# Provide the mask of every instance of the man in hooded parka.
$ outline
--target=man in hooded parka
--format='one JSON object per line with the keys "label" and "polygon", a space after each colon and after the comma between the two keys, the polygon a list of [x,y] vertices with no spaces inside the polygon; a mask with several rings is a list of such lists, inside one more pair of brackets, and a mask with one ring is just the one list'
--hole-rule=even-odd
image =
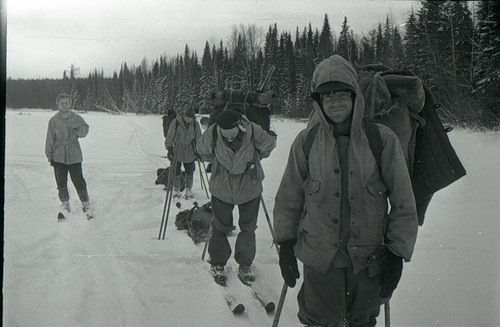
{"label": "man in hooded parka", "polygon": [[181,197],[181,163],[184,167],[186,176],[185,181],[185,198],[189,199],[193,198],[192,188],[195,169],[196,147],[197,142],[201,136],[201,130],[194,113],[193,109],[188,109],[180,111],[170,124],[165,141],[165,146],[168,152],[168,156],[171,161],[176,158],[175,168],[174,189],[174,197]]}
{"label": "man in hooded parka", "polygon": [[[304,263],[303,284],[298,295],[299,319],[305,325],[338,326],[348,322],[350,326],[375,326],[381,304],[392,295],[401,275],[403,260],[409,261],[412,255],[417,233],[417,218],[414,196],[403,153],[396,135],[387,127],[376,124],[383,147],[379,166],[370,148],[363,121],[364,101],[357,82],[357,74],[351,65],[339,55],[333,55],[320,63],[315,70],[311,86],[314,103],[314,112],[307,127],[299,133],[291,147],[288,162],[275,200],[274,213],[274,224],[276,240],[280,247],[280,266],[282,275],[289,287],[294,287],[299,274],[296,257]],[[309,149],[305,149],[304,143],[314,128],[316,133]],[[391,208],[388,213],[388,199]]]}
{"label": "man in hooded parka", "polygon": [[239,112],[231,110],[224,110],[203,134],[197,146],[197,151],[203,160],[212,162],[213,166],[209,184],[213,214],[212,228],[213,232],[208,245],[212,273],[215,281],[220,284],[224,285],[226,281],[225,266],[231,254],[231,248],[227,237],[233,226],[233,208],[237,204],[239,212],[238,224],[240,228],[235,244],[234,259],[239,264],[238,277],[245,282],[251,283],[255,277],[251,266],[256,255],[256,244],[255,233],[261,196],[263,189],[262,183],[264,176],[261,159],[268,157],[276,145],[276,136],[268,133],[259,125],[250,121]]}

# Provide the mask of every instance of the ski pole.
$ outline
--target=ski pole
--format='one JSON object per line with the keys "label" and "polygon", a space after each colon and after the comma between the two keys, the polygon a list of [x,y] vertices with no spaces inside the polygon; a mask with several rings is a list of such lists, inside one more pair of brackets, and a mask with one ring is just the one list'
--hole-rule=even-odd
{"label": "ski pole", "polygon": [[207,178],[207,183],[205,180],[203,176],[202,169],[202,167],[200,163],[200,160],[198,160],[198,165],[200,173],[201,183],[202,183],[202,187],[205,191],[208,200],[209,199],[210,199],[208,192],[208,188],[207,184],[208,180]]}
{"label": "ski pole", "polygon": [[171,197],[172,189],[172,184],[173,178],[172,176],[173,172],[171,171],[175,170],[174,164],[173,166],[171,161],[167,182],[167,190],[163,208],[161,223],[159,232],[158,236],[158,240],[160,240],[164,226],[165,222],[165,215],[167,207],[167,203],[169,202],[169,198]]}
{"label": "ski pole", "polygon": [[[165,237],[167,228],[168,220],[170,212],[171,204],[172,200],[173,186],[172,184],[170,194],[168,200],[167,212],[166,214],[165,221],[162,238],[164,241]],[[177,162],[175,159],[174,161],[176,164],[175,168],[176,168],[177,164]],[[177,169],[173,169],[175,170]]]}
{"label": "ski pole", "polygon": [[[176,150],[174,154],[173,167],[172,166],[171,165],[171,170],[173,168],[173,172],[169,172],[169,177],[173,177],[169,180],[169,185],[170,193],[168,197],[168,202],[164,225],[162,237],[163,241],[165,238],[168,221],[171,206],[172,196],[174,185],[174,179],[177,174],[178,150],[177,152]],[[178,149],[177,144],[178,146],[178,140],[176,143],[176,149]]]}
{"label": "ski pole", "polygon": [[207,184],[209,181],[209,180],[207,172],[206,166],[204,161],[201,162],[201,163],[203,167],[204,173],[206,180]]}
{"label": "ski pole", "polygon": [[213,232],[212,226],[213,216],[211,222],[209,226],[209,230],[207,234],[207,238],[205,242],[201,258],[203,262],[206,254],[207,248],[207,247]]}
{"label": "ski pole", "polygon": [[[278,326],[281,313],[283,307],[287,292],[288,286],[284,280],[278,304],[273,321],[273,323],[272,327],[276,327]],[[263,199],[262,195],[260,196],[263,209],[265,213],[269,228],[272,236],[273,242],[274,245],[275,243],[275,236],[273,228],[271,223],[269,214],[267,210],[267,208]],[[276,250],[279,257],[279,250],[277,246],[276,245]]]}
{"label": "ski pole", "polygon": [[272,327],[276,327],[278,326],[280,317],[287,291],[288,286],[287,286],[286,282],[284,282],[282,288],[279,301],[278,304],[275,314],[273,322]]}
{"label": "ski pole", "polygon": [[[266,206],[262,196],[261,194],[260,198],[261,202],[266,218],[268,225],[270,229],[271,234],[273,241],[273,245],[275,242],[275,236],[271,221],[270,222],[270,217]],[[279,255],[279,252],[278,253]]]}
{"label": "ski pole", "polygon": [[201,165],[200,165],[199,161],[197,161],[199,170],[200,177],[200,181],[202,190],[206,189],[205,188],[204,181],[201,169]]}
{"label": "ski pole", "polygon": [[390,327],[390,302],[389,298],[384,304],[385,327]]}

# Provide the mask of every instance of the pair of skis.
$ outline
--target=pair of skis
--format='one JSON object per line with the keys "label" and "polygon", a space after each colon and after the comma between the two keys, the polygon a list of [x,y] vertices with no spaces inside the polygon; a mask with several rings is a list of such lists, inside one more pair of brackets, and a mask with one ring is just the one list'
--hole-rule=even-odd
{"label": "pair of skis", "polygon": [[[271,296],[267,290],[269,289],[265,287],[258,282],[248,282],[243,280],[238,277],[239,280],[246,286],[250,288],[252,296],[260,303],[267,313],[272,313],[275,309],[275,304]],[[245,305],[240,301],[239,301],[235,291],[232,286],[227,284],[227,282],[221,283],[216,283],[221,286],[223,290],[226,303],[234,315],[235,314],[242,314],[245,310]]]}
{"label": "pair of skis", "polygon": [[[69,214],[64,214],[64,213],[60,211],[57,216],[58,220],[58,222],[64,222],[66,219],[68,215]],[[87,211],[83,213],[85,214],[88,220],[93,220],[94,218],[94,216],[90,210]]]}

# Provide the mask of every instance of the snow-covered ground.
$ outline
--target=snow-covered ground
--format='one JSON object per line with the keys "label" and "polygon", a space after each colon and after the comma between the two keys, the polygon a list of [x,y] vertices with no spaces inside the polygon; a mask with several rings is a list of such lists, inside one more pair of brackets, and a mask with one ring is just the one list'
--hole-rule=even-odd
{"label": "snow-covered ground", "polygon": [[[81,140],[84,156],[83,167],[96,217],[94,221],[87,221],[81,212],[74,189],[70,182],[71,205],[76,211],[65,223],[58,223],[56,217],[58,201],[53,172],[44,155],[44,142],[48,120],[56,112],[37,110],[8,111],[6,115],[3,325],[11,326],[270,326],[274,317],[267,314],[244,285],[237,287],[248,310],[241,316],[234,316],[227,308],[221,291],[208,274],[208,264],[201,261],[202,244],[195,245],[184,231],[177,231],[174,225],[175,215],[179,210],[174,207],[169,220],[166,240],[157,240],[165,194],[161,186],[154,185],[157,168],[166,166],[160,116],[114,115],[98,113],[81,114],[91,127],[88,137]],[[420,229],[413,261],[405,266],[402,280],[391,302],[391,326],[500,326],[500,180],[500,133],[472,133],[462,130],[454,130],[450,137],[468,172],[467,176],[436,195],[431,204],[424,226]],[[264,199],[271,212],[292,139],[305,124],[287,120],[274,120],[274,125],[279,136],[277,149],[263,162],[266,175],[264,186]],[[257,256],[255,264],[258,271],[278,300],[282,283],[275,249],[271,247],[271,236],[264,215],[261,211],[257,233]],[[279,326],[298,326],[296,296],[299,288],[289,289]],[[207,201],[195,173],[195,197],[200,202]],[[237,268],[235,261],[230,259],[233,271]],[[383,313],[378,323],[383,326]]]}

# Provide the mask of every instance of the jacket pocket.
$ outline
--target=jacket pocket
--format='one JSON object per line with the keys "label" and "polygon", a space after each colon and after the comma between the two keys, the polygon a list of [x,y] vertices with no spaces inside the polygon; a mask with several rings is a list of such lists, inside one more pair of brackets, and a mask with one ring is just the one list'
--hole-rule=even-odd
{"label": "jacket pocket", "polygon": [[368,193],[375,197],[387,197],[388,193],[387,194],[388,189],[382,181],[378,179],[378,180],[373,181],[369,181],[366,186]]}
{"label": "jacket pocket", "polygon": [[321,181],[313,179],[307,179],[304,183],[304,188],[305,192],[307,195],[311,195],[315,194],[319,192],[321,188]]}

